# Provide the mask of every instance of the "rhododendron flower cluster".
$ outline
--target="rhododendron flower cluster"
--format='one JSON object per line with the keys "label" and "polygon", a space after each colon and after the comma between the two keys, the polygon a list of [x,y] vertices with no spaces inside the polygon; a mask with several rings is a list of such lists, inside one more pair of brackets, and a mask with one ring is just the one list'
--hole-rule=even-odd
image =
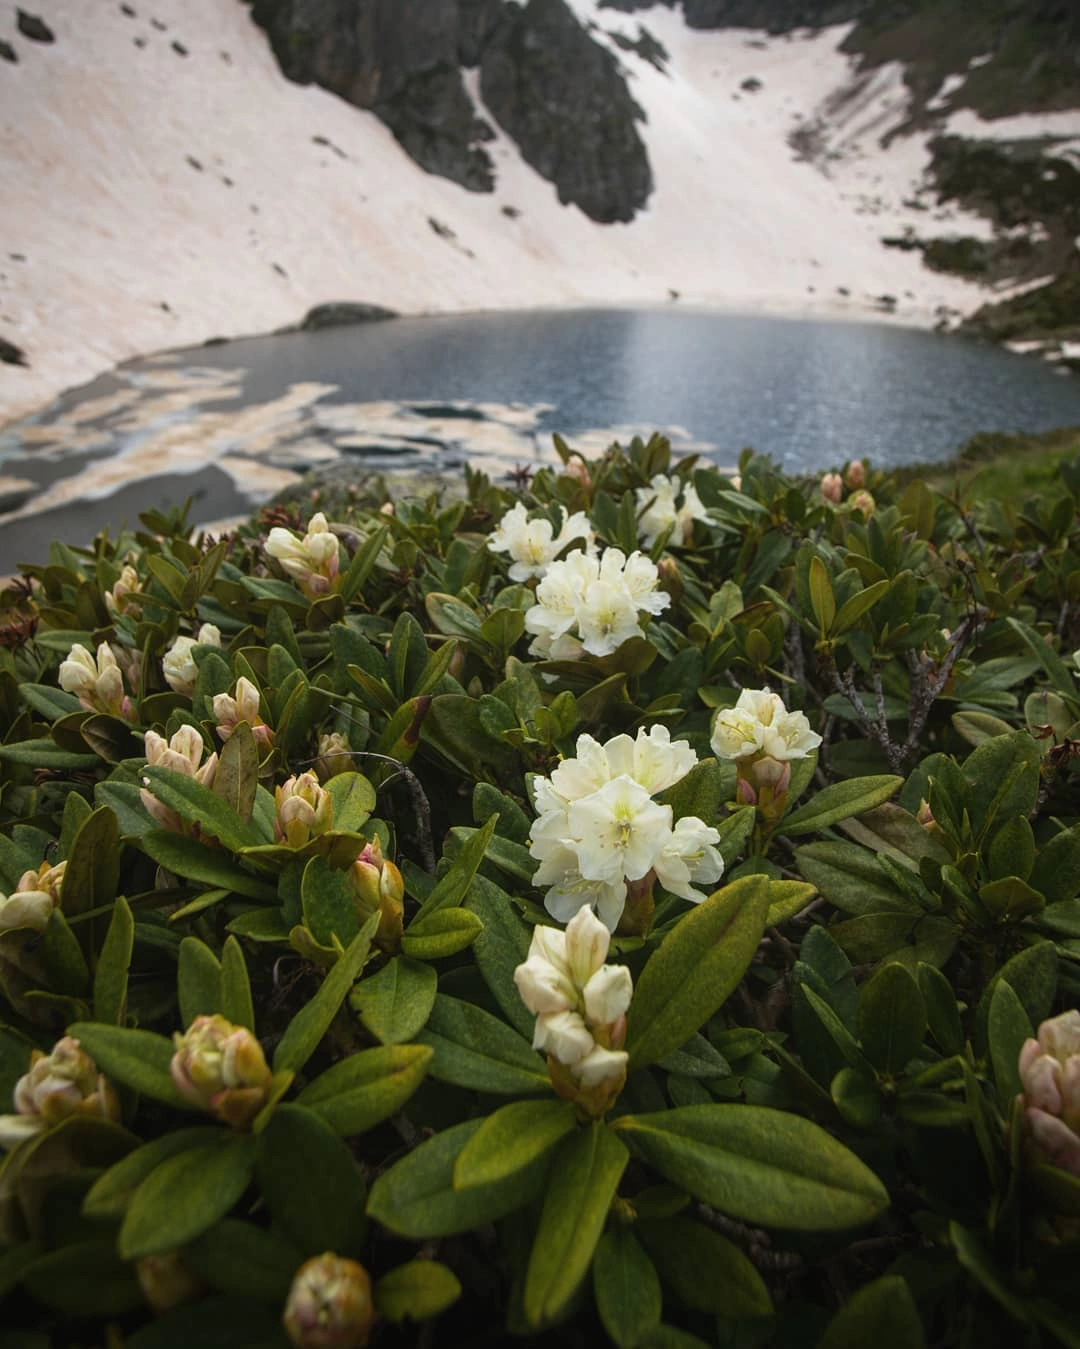
{"label": "rhododendron flower cluster", "polygon": [[510,579],[519,582],[542,577],[566,546],[577,539],[583,541],[587,552],[595,547],[595,536],[586,513],[578,512],[568,516],[565,507],[560,507],[562,525],[556,533],[551,522],[547,517],[530,520],[524,504],[519,502],[504,515],[488,540],[488,549],[498,553],[508,553],[513,562],[508,571]]}
{"label": "rhododendron flower cluster", "polygon": [[197,1016],[184,1034],[173,1033],[175,1050],[170,1063],[170,1074],[177,1089],[185,1098],[235,1128],[247,1128],[265,1104],[272,1076],[259,1042],[247,1028],[233,1024],[220,1014]]}
{"label": "rhododendron flower cluster", "polygon": [[674,821],[672,808],[652,798],[683,778],[698,761],[687,740],[671,741],[667,727],[657,726],[639,730],[636,739],[621,734],[601,744],[586,733],[578,738],[575,757],[560,764],[548,778],[537,778],[533,785],[538,818],[532,828],[530,855],[540,863],[533,883],[548,887],[544,906],[559,922],[566,922],[584,907],[595,909],[606,928],[613,932],[622,916],[630,884],[647,890],[655,879],[668,891],[694,903],[706,898],[694,883],[712,884],[722,876],[723,862],[715,846],[720,837],[716,829],[693,815]]}
{"label": "rhododendron flower cluster", "polygon": [[14,891],[7,897],[0,895],[0,932],[23,929],[30,929],[43,932],[54,909],[59,906],[61,887],[67,864],[66,860],[54,865],[44,862],[37,871],[28,869],[21,876]]}
{"label": "rhododendron flower cluster", "polygon": [[0,1116],[0,1147],[11,1148],[72,1115],[88,1116],[116,1122],[121,1118],[115,1090],[99,1072],[93,1060],[81,1048],[79,1040],[66,1036],[56,1042],[48,1056],[40,1050],[32,1050],[29,1071],[18,1080],[14,1090],[15,1114]]}
{"label": "rhododendron flower cluster", "polygon": [[[158,732],[148,731],[144,739],[144,748],[148,766],[166,768],[192,778],[207,788],[213,787],[219,758],[214,752],[203,762],[206,747],[201,734],[196,727],[186,725],[179,728],[167,742]],[[148,779],[144,779],[144,786],[140,793],[141,802],[153,819],[164,829],[179,833],[188,832],[188,827],[177,811],[165,805],[153,793]]]}
{"label": "rhododendron flower cluster", "polygon": [[582,908],[563,931],[541,925],[534,928],[527,960],[515,969],[514,980],[524,1004],[537,1015],[532,1047],[547,1053],[553,1082],[559,1092],[578,1100],[581,1091],[600,1088],[602,1105],[606,1107],[625,1079],[627,1055],[622,1049],[626,1030],[626,1013],[632,997],[632,979],[627,966],[605,964],[610,942],[609,930],[586,908]]}
{"label": "rhododendron flower cluster", "polygon": [[640,614],[658,615],[670,604],[670,597],[659,588],[659,574],[655,565],[639,551],[627,557],[620,549],[607,548],[599,558],[579,551],[551,564],[536,590],[536,604],[525,613],[525,628],[535,637],[528,650],[532,655],[553,659],[576,659],[584,653],[600,656],[613,654],[623,642],[641,633]]}
{"label": "rhododendron flower cluster", "polygon": [[180,635],[175,639],[163,656],[163,672],[166,682],[173,691],[190,698],[194,692],[198,671],[193,652],[198,645],[221,648],[221,631],[213,624],[203,623],[195,636]]}
{"label": "rhododendron flower cluster", "polygon": [[273,742],[273,730],[262,718],[260,712],[260,696],[258,688],[243,675],[237,680],[232,694],[218,694],[213,697],[212,704],[217,733],[222,741],[228,740],[238,724],[246,721],[251,727],[258,745],[267,747]]}
{"label": "rhododendron flower cluster", "polygon": [[339,540],[330,528],[325,516],[320,512],[313,516],[302,539],[286,528],[277,526],[270,530],[265,546],[265,552],[279,563],[285,572],[294,579],[308,598],[317,598],[330,592],[339,573]]}
{"label": "rhododendron flower cluster", "polygon": [[130,719],[132,714],[131,698],[125,693],[123,672],[114,651],[106,641],[98,645],[96,657],[83,645],[75,643],[59,668],[59,684],[64,690],[77,696],[82,707],[88,711],[104,713]]}
{"label": "rhododendron flower cluster", "polygon": [[1054,1165],[1080,1177],[1080,1012],[1074,1009],[1041,1023],[1036,1037],[1026,1040],[1019,1055],[1019,1072],[1023,1089],[1026,1125],[1036,1153]]}
{"label": "rhododendron flower cluster", "polygon": [[691,541],[694,520],[706,522],[709,518],[693,484],[661,474],[652,477],[649,487],[636,489],[635,494],[638,511],[638,530],[646,548],[651,548],[658,538],[668,530],[672,529],[672,541],[678,544],[685,544]]}
{"label": "rhododendron flower cluster", "polygon": [[311,770],[291,777],[275,788],[275,838],[293,848],[303,847],[310,839],[328,831],[333,825],[333,804],[330,795],[320,786],[317,775]]}
{"label": "rhododendron flower cluster", "polygon": [[755,804],[767,812],[781,810],[786,801],[791,774],[791,761],[804,758],[820,745],[822,737],[812,730],[805,715],[798,711],[789,711],[781,698],[767,689],[743,689],[734,707],[720,711],[713,724],[711,746],[718,757],[735,761],[738,773],[738,799],[745,803]]}

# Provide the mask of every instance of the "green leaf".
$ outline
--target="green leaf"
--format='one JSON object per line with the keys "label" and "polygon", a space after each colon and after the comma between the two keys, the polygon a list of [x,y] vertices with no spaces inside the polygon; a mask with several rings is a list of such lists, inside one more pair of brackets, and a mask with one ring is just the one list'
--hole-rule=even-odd
{"label": "green leaf", "polygon": [[243,951],[235,936],[229,936],[224,943],[221,967],[221,1011],[227,1020],[254,1033],[255,1021],[251,987]]}
{"label": "green leaf", "polygon": [[180,942],[177,979],[180,1017],[183,1027],[189,1027],[198,1015],[212,1015],[221,1011],[221,965],[214,953],[199,938],[187,937]]}
{"label": "green leaf", "polygon": [[436,960],[453,955],[471,945],[483,929],[482,919],[469,910],[458,907],[440,909],[433,913],[423,909],[406,930],[402,939],[402,950],[405,955],[417,960]]}
{"label": "green leaf", "polygon": [[674,1184],[733,1217],[765,1226],[794,1230],[836,1230],[867,1223],[887,1208],[890,1197],[881,1182],[857,1157],[818,1126],[798,1116],[778,1110],[742,1104],[690,1106],[652,1114],[620,1117],[614,1125],[631,1149]]}
{"label": "green leaf", "polygon": [[426,1024],[435,1000],[438,980],[435,970],[430,966],[403,956],[393,958],[379,971],[362,979],[350,995],[350,1004],[357,1012],[364,1027],[384,1044],[402,1044],[412,1039]]}
{"label": "green leaf", "polygon": [[298,1072],[315,1051],[357,978],[368,956],[372,939],[378,927],[380,916],[377,912],[371,916],[327,975],[318,991],[294,1017],[287,1028],[275,1051],[272,1065],[275,1074],[284,1071]]}
{"label": "green leaf", "polygon": [[124,1349],[208,1349],[272,1349],[287,1349],[289,1342],[282,1331],[280,1307],[268,1307],[263,1301],[231,1295],[213,1295],[180,1305],[145,1323],[132,1334],[125,1335]]}
{"label": "green leaf", "polygon": [[208,1125],[176,1129],[138,1148],[107,1169],[94,1183],[86,1194],[83,1204],[84,1215],[96,1219],[118,1219],[123,1216],[140,1184],[165,1160],[193,1148],[212,1144],[222,1135],[219,1127]]}
{"label": "green leaf", "polygon": [[816,886],[805,882],[770,879],[768,885],[768,907],[765,928],[774,927],[792,918],[805,909],[818,893]]}
{"label": "green leaf", "polygon": [[1012,816],[1029,814],[1035,807],[1038,790],[1041,755],[1040,749],[1027,731],[1023,730],[989,740],[972,751],[961,768],[967,787],[964,804],[970,818],[974,841],[979,843],[988,836],[998,819],[1007,820]]}
{"label": "green leaf", "polygon": [[472,954],[483,978],[507,1021],[520,1033],[531,1040],[535,1018],[522,1001],[514,980],[514,971],[527,957],[530,941],[529,930],[516,912],[510,897],[505,891],[480,874],[474,880],[466,906],[480,917],[483,927],[472,947]]}
{"label": "green leaf", "polygon": [[527,1323],[536,1329],[550,1323],[564,1311],[586,1276],[629,1155],[623,1142],[606,1126],[595,1123],[564,1138],[553,1157],[539,1221],[525,1276],[522,1305]]}
{"label": "green leaf", "polygon": [[360,592],[375,567],[379,555],[386,541],[389,532],[387,526],[381,526],[359,546],[340,582],[338,591],[346,603],[350,603]]}
{"label": "green leaf", "polygon": [[174,1251],[210,1228],[235,1205],[249,1185],[255,1160],[255,1142],[251,1136],[222,1130],[214,1142],[189,1148],[160,1163],[138,1187],[129,1206],[117,1241],[121,1257],[128,1259]]}
{"label": "green leaf", "polygon": [[1057,692],[1071,699],[1076,697],[1076,683],[1073,673],[1035,629],[1010,616],[1005,622],[1020,636],[1035,658],[1039,661]]}
{"label": "green leaf", "polygon": [[813,884],[829,902],[847,913],[857,915],[874,914],[890,910],[915,917],[920,911],[887,880],[874,854],[866,849],[847,842],[821,841],[802,846],[795,853],[798,869],[807,881]]}
{"label": "green leaf", "polygon": [[360,922],[347,875],[321,856],[313,856],[304,868],[301,884],[301,898],[304,921],[318,943],[331,947],[335,937],[344,945],[353,940],[359,930]]}
{"label": "green leaf", "polygon": [[999,1101],[1006,1111],[1012,1100],[1023,1090],[1018,1067],[1019,1054],[1024,1042],[1034,1035],[1032,1024],[1018,996],[1006,978],[999,978],[994,986],[989,1005],[987,1031],[989,1050]]}
{"label": "green leaf", "polygon": [[516,1031],[480,1007],[439,993],[425,1028],[416,1038],[435,1051],[430,1071],[433,1077],[461,1086],[495,1094],[533,1094],[550,1091],[551,1085],[544,1061]]}
{"label": "green leaf", "polygon": [[436,1316],[457,1301],[462,1291],[460,1282],[448,1267],[434,1260],[417,1259],[395,1268],[378,1280],[372,1293],[380,1318],[396,1323],[412,1320],[422,1320]]}
{"label": "green leaf", "polygon": [[896,1275],[886,1275],[857,1290],[851,1295],[831,1321],[817,1349],[866,1349],[870,1345],[876,1349],[923,1349],[925,1338],[917,1307],[905,1279]]}
{"label": "green leaf", "polygon": [[917,979],[926,1004],[929,1030],[942,1053],[949,1056],[961,1053],[964,1047],[965,1039],[956,998],[949,980],[936,967],[920,962],[917,967]]}
{"label": "green leaf", "polygon": [[765,1318],[773,1314],[773,1306],[767,1287],[751,1260],[729,1239],[689,1218],[675,1217],[638,1222],[635,1229],[652,1258],[663,1282],[683,1305],[697,1311],[721,1315],[736,1320]]}
{"label": "green leaf", "polygon": [[493,815],[481,829],[473,831],[463,844],[449,870],[439,881],[424,902],[409,928],[414,931],[417,926],[439,910],[459,906],[468,894],[473,878],[486,853],[494,832],[498,817]]}
{"label": "green leaf", "polygon": [[881,1117],[882,1103],[876,1080],[870,1073],[859,1067],[849,1065],[842,1068],[837,1072],[830,1085],[830,1095],[843,1119],[856,1128],[872,1128]]}
{"label": "green leaf", "polygon": [[333,803],[333,827],[336,832],[356,833],[367,822],[376,803],[376,792],[372,783],[362,774],[355,772],[338,773],[326,783],[325,788]]}
{"label": "green leaf", "polygon": [[83,709],[77,696],[55,687],[33,683],[25,683],[19,685],[19,694],[29,707],[50,722],[54,722],[72,713],[76,713]]}
{"label": "green leaf", "polygon": [[211,1288],[244,1297],[268,1302],[279,1308],[285,1304],[293,1278],[301,1261],[301,1253],[280,1236],[248,1222],[227,1218],[216,1224],[183,1249],[183,1262]]}
{"label": "green leaf", "polygon": [[213,779],[212,790],[243,822],[250,821],[255,802],[259,771],[259,752],[252,727],[246,721],[238,723],[219,753],[218,765]]}
{"label": "green leaf", "polygon": [[530,1166],[577,1126],[574,1106],[568,1101],[516,1101],[502,1107],[486,1118],[480,1129],[462,1150],[454,1169],[454,1187],[458,1189],[489,1185],[503,1180]]}
{"label": "green leaf", "polygon": [[72,917],[88,910],[102,908],[112,903],[116,895],[120,865],[120,844],[117,820],[111,809],[103,805],[86,818],[76,833],[68,859],[61,889],[61,902],[65,916]]}
{"label": "green leaf", "polygon": [[124,897],[120,896],[115,901],[110,922],[94,974],[93,993],[94,1020],[122,1026],[126,1018],[128,979],[134,941],[134,922],[130,907]]}
{"label": "green leaf", "polygon": [[916,980],[907,968],[894,962],[880,967],[861,989],[858,1020],[859,1036],[863,1051],[876,1069],[891,1076],[900,1074],[922,1045],[927,1027],[926,1004]]}
{"label": "green leaf", "polygon": [[741,980],[762,936],[768,909],[769,884],[763,877],[751,876],[728,884],[685,915],[652,955],[638,980],[628,1016],[627,1044],[630,1069],[645,1067],[679,1048],[713,1015]]}
{"label": "green leaf", "polygon": [[258,845],[264,841],[252,821],[243,819],[234,808],[201,783],[176,771],[147,765],[144,775],[154,796],[176,812],[188,823],[200,825],[202,833],[216,838],[227,848],[234,851],[244,847]]}
{"label": "green leaf", "polygon": [[50,739],[16,741],[10,744],[0,744],[0,761],[25,765],[35,768],[55,770],[89,771],[101,768],[101,762],[97,755],[70,752],[60,748]]}
{"label": "green leaf", "polygon": [[[111,1235],[71,1242],[40,1256],[24,1270],[21,1279],[22,1284],[37,1301],[67,1317],[111,1319],[144,1308],[145,1300],[133,1268],[118,1256],[115,1241]],[[0,1343],[9,1343],[7,1335],[0,1338]]]}
{"label": "green leaf", "polygon": [[858,816],[888,801],[903,784],[903,778],[893,775],[859,777],[834,783],[822,789],[804,805],[785,817],[780,827],[785,835],[796,835],[815,832],[854,816]]}
{"label": "green leaf", "polygon": [[328,1069],[310,1083],[300,1094],[297,1103],[308,1108],[338,1134],[349,1137],[366,1131],[398,1111],[418,1088],[428,1070],[432,1056],[431,1050],[421,1045],[391,1045],[356,1052]]}
{"label": "green leaf", "polygon": [[831,582],[826,568],[820,557],[816,555],[811,558],[809,566],[808,584],[812,610],[822,637],[829,635],[836,613],[836,601]]}
{"label": "green leaf", "polygon": [[299,1104],[280,1104],[258,1136],[256,1166],[260,1191],[276,1225],[306,1258],[329,1250],[341,1255],[353,1255],[363,1234],[363,1210],[367,1192],[363,1174],[350,1149],[319,1115]]}
{"label": "green leaf", "polygon": [[593,1262],[594,1297],[603,1327],[619,1349],[634,1349],[644,1334],[659,1324],[662,1312],[662,1299],[659,1279],[655,1267],[630,1228],[617,1225],[604,1233],[597,1246]]}
{"label": "green leaf", "polygon": [[884,578],[861,589],[844,602],[836,614],[831,626],[831,635],[838,637],[853,627],[864,614],[878,602],[890,588],[891,580]]}
{"label": "green leaf", "polygon": [[83,1050],[93,1058],[99,1070],[116,1083],[122,1084],[168,1105],[187,1110],[195,1108],[177,1090],[173,1084],[169,1069],[174,1050],[172,1042],[164,1037],[147,1031],[93,1022],[79,1022],[68,1027],[68,1034],[79,1040]]}
{"label": "green leaf", "polygon": [[543,1184],[547,1169],[547,1158],[541,1158],[530,1168],[498,1183],[455,1192],[453,1185],[453,1172],[457,1157],[484,1121],[473,1118],[436,1135],[405,1156],[375,1181],[370,1194],[367,1212],[395,1234],[417,1240],[472,1231],[530,1203]]}

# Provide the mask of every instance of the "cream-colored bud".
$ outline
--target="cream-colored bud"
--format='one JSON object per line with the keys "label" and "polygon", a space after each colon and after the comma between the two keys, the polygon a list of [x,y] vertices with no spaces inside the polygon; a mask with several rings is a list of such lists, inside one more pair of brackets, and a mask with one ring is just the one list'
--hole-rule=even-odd
{"label": "cream-colored bud", "polygon": [[370,1278],[365,1268],[357,1262],[327,1252],[305,1262],[294,1277],[283,1316],[285,1330],[296,1349],[363,1349],[367,1344],[375,1318]]}
{"label": "cream-colored bud", "polygon": [[247,1028],[235,1026],[219,1014],[198,1016],[184,1035],[174,1034],[175,1051],[170,1066],[172,1080],[181,1094],[235,1128],[247,1128],[265,1104],[272,1075],[258,1041]]}

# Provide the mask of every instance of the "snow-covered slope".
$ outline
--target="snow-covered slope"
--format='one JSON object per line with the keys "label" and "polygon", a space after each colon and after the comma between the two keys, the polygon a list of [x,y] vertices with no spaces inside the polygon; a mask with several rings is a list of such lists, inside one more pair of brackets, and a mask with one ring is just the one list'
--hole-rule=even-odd
{"label": "snow-covered slope", "polygon": [[[54,44],[32,43],[10,32],[19,61],[0,63],[0,335],[25,351],[28,368],[0,364],[0,419],[15,416],[135,354],[295,323],[314,304],[334,300],[368,301],[408,312],[604,303],[691,303],[778,312],[866,313],[884,293],[896,297],[898,318],[929,325],[940,306],[971,311],[986,294],[958,279],[927,272],[914,255],[885,250],[879,240],[908,217],[925,232],[926,216],[903,215],[926,159],[921,142],[899,140],[882,153],[874,106],[856,127],[846,120],[841,173],[830,176],[790,148],[788,135],[820,114],[825,97],[851,79],[850,61],[836,50],[844,29],[772,39],[742,31],[694,33],[666,6],[630,17],[572,0],[580,20],[634,37],[641,21],[670,53],[662,71],[631,52],[617,51],[647,119],[642,128],[657,184],[648,206],[630,225],[598,226],[557,196],[501,136],[491,146],[499,178],[493,195],[474,194],[416,168],[377,119],[318,89],[284,80],[263,35],[238,0],[37,0],[36,10],[55,32]],[[871,92],[886,119],[897,119],[898,80]],[[755,93],[740,87],[750,76],[762,83]]]}

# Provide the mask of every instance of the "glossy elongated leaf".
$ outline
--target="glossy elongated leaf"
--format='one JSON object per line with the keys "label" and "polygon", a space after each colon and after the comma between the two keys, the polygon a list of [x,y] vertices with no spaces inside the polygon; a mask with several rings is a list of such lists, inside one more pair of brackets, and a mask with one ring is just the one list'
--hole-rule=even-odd
{"label": "glossy elongated leaf", "polygon": [[742,979],[763,932],[769,905],[769,887],[765,877],[751,876],[728,884],[682,918],[653,954],[638,980],[628,1015],[627,1044],[630,1068],[645,1067],[679,1048],[711,1017]]}
{"label": "glossy elongated leaf", "polygon": [[212,1015],[221,1011],[221,965],[214,953],[199,938],[187,937],[180,942],[177,978],[179,1006],[182,1025],[188,1028],[198,1015]]}
{"label": "glossy elongated leaf", "polygon": [[315,1051],[357,978],[368,956],[372,939],[378,927],[380,915],[377,911],[364,925],[326,977],[318,991],[294,1017],[274,1052],[273,1067],[275,1073],[286,1071],[298,1072]]}
{"label": "glossy elongated leaf", "polygon": [[363,1236],[363,1212],[367,1193],[363,1174],[350,1149],[325,1121],[301,1104],[281,1104],[257,1136],[257,1169],[259,1188],[277,1227],[305,1258],[330,1250],[340,1255],[354,1255]]}
{"label": "glossy elongated leaf", "polygon": [[455,1303],[461,1295],[461,1285],[455,1274],[446,1266],[437,1261],[417,1259],[395,1268],[378,1280],[372,1293],[379,1316],[391,1322],[400,1323],[407,1320],[425,1320],[437,1315]]}
{"label": "glossy elongated leaf", "polygon": [[560,1143],[552,1159],[544,1201],[525,1276],[523,1304],[526,1321],[537,1328],[553,1321],[567,1306],[587,1274],[621,1176],[630,1158],[625,1143],[603,1124],[593,1124],[568,1136]]}
{"label": "glossy elongated leaf", "polygon": [[431,966],[404,956],[396,956],[374,974],[363,978],[355,987],[350,997],[350,1004],[357,1012],[363,1025],[384,1044],[401,1044],[412,1039],[424,1026],[434,1004],[438,981],[436,972]]}
{"label": "glossy elongated leaf", "polygon": [[768,907],[766,919],[766,927],[773,927],[797,915],[811,902],[818,893],[816,886],[806,882],[770,879],[768,887]]}
{"label": "glossy elongated leaf", "polygon": [[119,831],[116,817],[108,807],[99,807],[83,821],[74,837],[61,888],[62,909],[67,917],[111,904],[116,894],[120,865]]}
{"label": "glossy elongated leaf", "polygon": [[51,739],[15,741],[9,744],[0,744],[0,761],[40,768],[58,770],[88,771],[101,767],[101,762],[96,754],[78,753],[62,749]]}
{"label": "glossy elongated leaf", "polygon": [[503,1181],[458,1191],[453,1188],[453,1172],[457,1157],[484,1122],[476,1119],[449,1128],[423,1143],[376,1179],[371,1189],[367,1213],[397,1235],[417,1239],[442,1236],[473,1230],[530,1203],[539,1191],[546,1177],[548,1158],[540,1157],[532,1166]]}
{"label": "glossy elongated leaf", "polygon": [[836,636],[840,636],[854,626],[856,622],[878,602],[890,588],[891,582],[887,579],[881,579],[859,590],[840,606],[831,625],[831,633]]}
{"label": "glossy elongated leaf", "polygon": [[267,1302],[278,1308],[284,1305],[293,1278],[301,1262],[301,1251],[281,1236],[249,1222],[226,1217],[184,1248],[183,1262],[210,1287],[223,1292]]}
{"label": "glossy elongated leaf", "polygon": [[434,913],[423,912],[409,926],[402,938],[402,951],[406,956],[419,960],[437,960],[453,955],[471,945],[483,928],[482,920],[470,910],[458,907],[440,909]]}
{"label": "glossy elongated leaf", "polygon": [[457,1085],[495,1094],[535,1094],[552,1089],[545,1062],[517,1032],[479,1006],[439,993],[425,1028],[416,1038],[435,1051],[430,1070],[431,1076]]}
{"label": "glossy elongated leaf", "polygon": [[137,1310],[146,1304],[133,1268],[118,1255],[114,1238],[110,1234],[70,1243],[42,1254],[22,1271],[20,1282],[38,1302],[69,1317],[109,1319]]}
{"label": "glossy elongated leaf", "polygon": [[222,1130],[215,1141],[181,1151],[158,1165],[139,1185],[129,1205],[117,1242],[120,1253],[126,1260],[176,1250],[201,1234],[226,1215],[248,1187],[254,1166],[256,1144],[251,1136]]}
{"label": "glossy elongated leaf", "polygon": [[616,1225],[603,1234],[597,1246],[593,1262],[593,1283],[596,1306],[605,1329],[619,1349],[633,1349],[647,1332],[659,1324],[662,1312],[662,1297],[659,1278],[652,1262],[630,1228]]}
{"label": "glossy elongated leaf", "polygon": [[347,875],[321,856],[312,856],[304,868],[301,885],[301,898],[304,921],[316,941],[325,946],[332,946],[335,936],[342,945],[347,945],[359,932],[360,922]]}
{"label": "glossy elongated leaf", "polygon": [[376,801],[376,793],[373,784],[364,776],[357,772],[336,773],[326,784],[325,788],[333,804],[333,828],[339,832],[355,832],[361,829],[370,817]]}
{"label": "glossy elongated leaf", "polygon": [[888,1206],[888,1193],[873,1172],[852,1153],[820,1127],[796,1115],[763,1107],[725,1104],[692,1106],[651,1114],[620,1117],[613,1126],[632,1150],[671,1182],[733,1217],[766,1226],[797,1230],[832,1230],[856,1226],[871,1220]]}
{"label": "glossy elongated leaf", "polygon": [[836,602],[831,581],[826,568],[821,558],[815,555],[811,558],[809,566],[808,584],[812,610],[821,635],[826,636],[830,633],[836,613]]}
{"label": "glossy elongated leaf", "polygon": [[84,1199],[83,1210],[87,1216],[101,1219],[122,1217],[140,1184],[165,1160],[189,1149],[211,1145],[222,1135],[220,1127],[207,1125],[174,1130],[134,1150],[106,1170],[93,1184]]}
{"label": "glossy elongated leaf", "polygon": [[518,915],[508,893],[482,875],[477,875],[465,905],[480,917],[483,927],[471,948],[473,957],[506,1020],[531,1041],[535,1018],[522,1001],[514,980],[514,969],[526,960],[530,943],[530,930]]}
{"label": "glossy elongated leaf", "polygon": [[818,1349],[892,1349],[920,1349],[925,1343],[924,1331],[915,1302],[905,1280],[898,1275],[886,1275],[855,1291],[833,1318],[818,1345]]}
{"label": "glossy elongated leaf", "polygon": [[179,876],[205,885],[268,902],[274,901],[275,891],[273,885],[247,871],[225,852],[207,848],[205,844],[192,837],[152,828],[141,836],[140,845],[153,860]]}
{"label": "glossy elongated leaf", "polygon": [[955,994],[948,979],[933,966],[921,962],[917,967],[917,977],[927,1010],[928,1028],[942,1053],[949,1055],[960,1054],[964,1045],[964,1034]]}
{"label": "glossy elongated leaf", "polygon": [[463,844],[446,874],[442,877],[428,896],[410,927],[411,932],[439,910],[459,906],[469,893],[473,878],[486,853],[494,833],[498,817],[491,816],[483,827],[472,832]]}
{"label": "glossy elongated leaf", "polygon": [[190,823],[199,823],[203,833],[218,838],[227,849],[235,850],[265,842],[252,821],[244,819],[231,805],[195,779],[165,768],[149,766],[144,771],[144,777],[149,779],[149,788],[156,797]]}
{"label": "glossy elongated leaf", "polygon": [[337,1133],[346,1137],[361,1133],[398,1111],[421,1084],[431,1062],[432,1050],[422,1045],[392,1045],[357,1052],[342,1060],[314,1079],[300,1094],[297,1103],[308,1108]]}
{"label": "glossy elongated leaf", "polygon": [[874,855],[865,848],[841,841],[821,841],[802,846],[796,852],[797,866],[805,880],[813,884],[830,903],[849,914],[859,915],[893,911],[914,916],[920,910],[887,879]]}
{"label": "glossy elongated leaf", "polygon": [[1023,1090],[1019,1073],[1018,1062],[1020,1051],[1025,1041],[1034,1035],[1032,1024],[1018,996],[1006,978],[1000,978],[994,986],[989,1005],[987,1031],[989,1049],[999,1101],[1006,1110],[1013,1099]]}
{"label": "glossy elongated leaf", "polygon": [[785,817],[781,827],[786,835],[799,835],[817,831],[880,806],[894,795],[903,784],[903,778],[893,775],[880,775],[856,778],[831,784],[815,794],[808,802]]}
{"label": "glossy elongated leaf", "polygon": [[860,1039],[863,1051],[872,1064],[881,1072],[894,1076],[900,1073],[921,1046],[927,1029],[927,1014],[925,1001],[915,977],[903,966],[892,962],[879,968],[861,990],[858,1021]]}
{"label": "glossy elongated leaf", "polygon": [[480,1129],[462,1150],[454,1169],[454,1188],[462,1189],[499,1182],[530,1166],[577,1126],[574,1105],[565,1101],[540,1100],[515,1102],[502,1107],[485,1118]]}
{"label": "glossy elongated leaf", "polygon": [[223,946],[221,968],[221,1010],[226,1019],[236,1025],[242,1026],[254,1033],[255,1021],[251,986],[243,951],[235,936],[229,936]]}
{"label": "glossy elongated leaf", "polygon": [[764,1318],[772,1314],[772,1299],[754,1263],[730,1240],[686,1216],[640,1221],[636,1229],[663,1282],[683,1305],[698,1311],[722,1315],[735,1320]]}
{"label": "glossy elongated leaf", "polygon": [[79,1040],[82,1047],[94,1060],[101,1072],[118,1084],[122,1084],[171,1106],[186,1110],[196,1109],[173,1086],[169,1068],[174,1051],[173,1043],[165,1037],[146,1031],[94,1022],[79,1022],[68,1027],[68,1034]]}
{"label": "glossy elongated leaf", "polygon": [[124,1341],[125,1349],[227,1349],[286,1349],[289,1343],[282,1330],[280,1307],[270,1307],[264,1300],[220,1293],[177,1306],[144,1324]]}
{"label": "glossy elongated leaf", "polygon": [[126,1016],[128,977],[134,942],[134,922],[130,907],[124,897],[120,896],[115,901],[109,926],[94,973],[93,994],[94,1017],[98,1021],[122,1026]]}
{"label": "glossy elongated leaf", "polygon": [[969,816],[975,841],[980,842],[991,833],[996,825],[1015,815],[1027,815],[1034,809],[1038,791],[1041,750],[1026,730],[994,738],[975,748],[962,765],[962,772],[967,788],[963,804]]}
{"label": "glossy elongated leaf", "polygon": [[218,764],[213,780],[212,791],[232,809],[242,821],[249,821],[252,814],[258,785],[259,753],[253,730],[247,721],[238,724],[220,750]]}

